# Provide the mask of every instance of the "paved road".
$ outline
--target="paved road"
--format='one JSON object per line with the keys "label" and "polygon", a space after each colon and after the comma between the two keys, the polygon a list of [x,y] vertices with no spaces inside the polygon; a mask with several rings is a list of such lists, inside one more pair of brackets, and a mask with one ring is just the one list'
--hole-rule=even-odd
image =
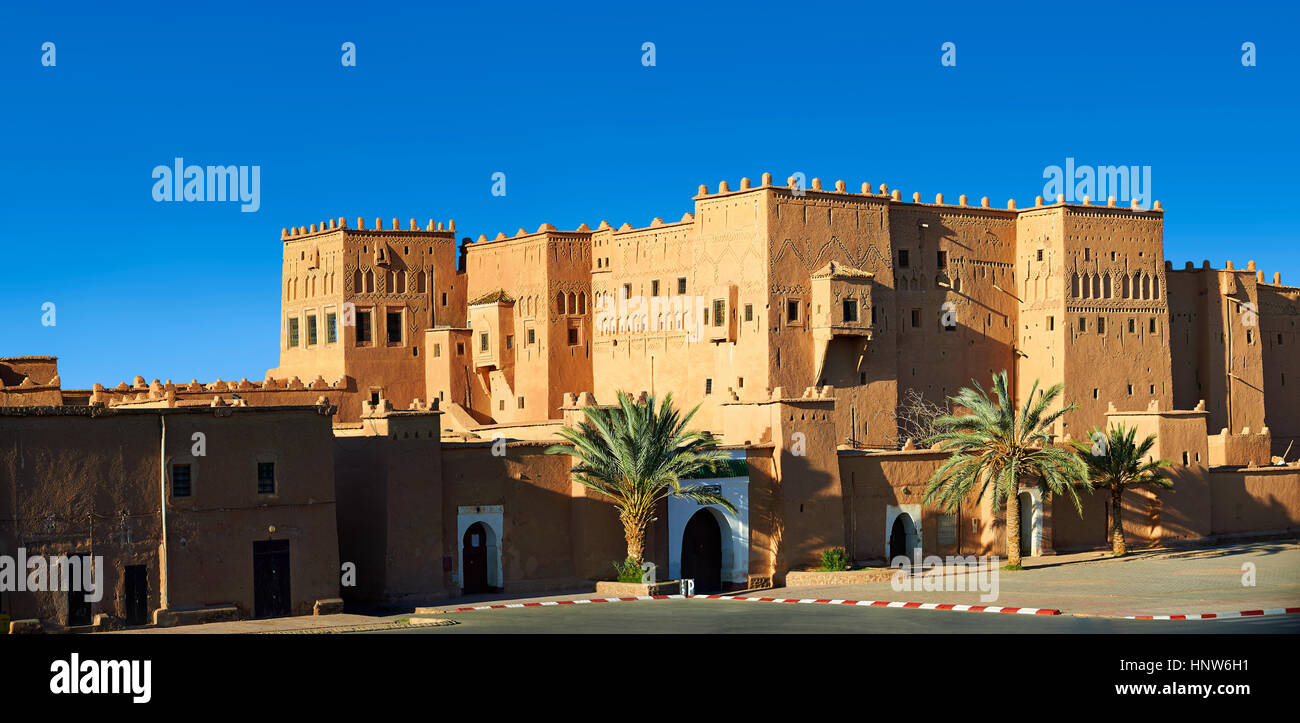
{"label": "paved road", "polygon": [[[894,590],[889,582],[817,587],[792,587],[763,591],[764,596],[787,598],[817,598],[983,604],[1017,607],[1054,608],[1068,613],[1110,616],[1196,614],[1300,606],[1300,546],[1293,540],[1186,549],[1141,551],[1121,559],[1111,559],[1107,553],[1097,552],[1027,559],[1023,572],[1002,572],[999,576],[999,594],[995,602],[982,601],[978,592]],[[1249,577],[1245,574],[1248,566],[1254,570]]]}
{"label": "paved road", "polygon": [[1300,633],[1300,615],[1208,621],[1136,621],[1103,618],[885,609],[817,604],[791,604],[721,600],[660,600],[445,613],[437,615],[460,623],[452,626],[384,631],[374,634],[388,634],[579,633],[615,634],[638,633],[798,633],[1031,633]]}

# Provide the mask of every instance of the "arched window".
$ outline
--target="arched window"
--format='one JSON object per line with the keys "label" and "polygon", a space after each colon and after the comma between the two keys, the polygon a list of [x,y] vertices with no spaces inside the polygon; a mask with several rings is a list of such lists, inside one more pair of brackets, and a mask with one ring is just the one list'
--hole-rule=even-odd
{"label": "arched window", "polygon": [[1135,271],[1132,275],[1132,293],[1131,298],[1136,299],[1141,298],[1141,274]]}
{"label": "arched window", "polygon": [[358,268],[354,271],[353,276],[352,293],[361,293],[363,289],[363,278],[361,269]]}
{"label": "arched window", "polygon": [[1158,276],[1152,278],[1152,299],[1159,299],[1159,283]]}
{"label": "arched window", "polygon": [[568,301],[567,306],[567,313],[571,315],[576,313],[576,295],[572,292],[570,292],[567,297]]}
{"label": "arched window", "polygon": [[557,295],[556,302],[557,314],[565,314],[565,296],[563,292],[558,292]]}
{"label": "arched window", "polygon": [[1150,277],[1143,273],[1142,282],[1142,299],[1151,299],[1151,292]]}
{"label": "arched window", "polygon": [[395,289],[396,293],[406,293],[407,277],[406,271],[399,271],[395,273],[396,279],[396,285]]}
{"label": "arched window", "polygon": [[1122,298],[1126,299],[1130,298],[1131,294],[1130,283],[1130,279],[1128,275],[1124,275],[1122,278]]}
{"label": "arched window", "polygon": [[365,271],[364,282],[364,293],[373,293],[375,289],[375,279],[373,270],[369,269]]}
{"label": "arched window", "polygon": [[1080,280],[1078,274],[1074,273],[1071,277],[1071,298],[1080,298]]}
{"label": "arched window", "polygon": [[1094,274],[1092,277],[1092,282],[1093,298],[1101,298],[1101,281],[1098,275]]}
{"label": "arched window", "polygon": [[416,279],[416,292],[420,294],[426,293],[426,272],[422,270],[418,272]]}
{"label": "arched window", "polygon": [[1103,278],[1103,298],[1112,298],[1112,280],[1110,275],[1106,274]]}
{"label": "arched window", "polygon": [[578,314],[583,315],[587,314],[587,300],[585,292],[579,292],[578,299]]}

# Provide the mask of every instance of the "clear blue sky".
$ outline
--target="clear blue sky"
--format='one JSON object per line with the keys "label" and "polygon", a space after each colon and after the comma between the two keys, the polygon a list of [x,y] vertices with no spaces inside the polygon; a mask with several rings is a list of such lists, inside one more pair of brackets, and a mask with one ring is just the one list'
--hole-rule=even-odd
{"label": "clear blue sky", "polygon": [[[555,223],[559,228],[680,218],[699,184],[772,174],[886,183],[903,191],[1029,203],[1043,190],[1043,169],[1073,156],[1080,165],[1150,165],[1154,195],[1166,209],[1165,253],[1173,262],[1247,260],[1300,285],[1297,239],[1297,11],[1293,4],[962,3],[946,10],[941,3],[757,3],[729,4],[603,3],[583,8],[501,2],[440,4],[221,2],[203,8],[172,2],[120,10],[119,3],[7,3],[0,11],[0,355],[57,354],[65,388],[146,378],[259,379],[277,362],[281,228],[344,216],[455,219],[462,237]],[[243,214],[234,203],[154,203],[152,169],[179,156],[197,164],[261,166],[261,209]],[[491,196],[491,175],[507,173],[507,197]],[[1256,43],[1258,66],[1243,68],[1241,45]],[[356,43],[357,67],[341,65],[342,43]],[[57,303],[57,326],[41,326],[41,306]],[[956,67],[939,63],[944,42],[956,43]],[[40,65],[44,42],[56,44],[56,67]],[[643,67],[641,45],[656,43],[656,67]]]}

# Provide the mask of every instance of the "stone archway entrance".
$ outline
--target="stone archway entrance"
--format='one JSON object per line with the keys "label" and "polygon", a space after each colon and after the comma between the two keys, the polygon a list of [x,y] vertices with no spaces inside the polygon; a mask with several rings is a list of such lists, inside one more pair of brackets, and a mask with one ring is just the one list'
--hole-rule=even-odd
{"label": "stone archway entrance", "polygon": [[681,560],[681,578],[686,579],[695,579],[695,593],[713,593],[722,591],[722,533],[714,514],[709,509],[700,509],[689,520],[683,533]]}
{"label": "stone archway entrance", "polygon": [[916,529],[909,514],[901,512],[893,521],[888,541],[888,558],[891,563],[896,557],[905,557],[911,559],[913,552],[917,546],[917,536]]}

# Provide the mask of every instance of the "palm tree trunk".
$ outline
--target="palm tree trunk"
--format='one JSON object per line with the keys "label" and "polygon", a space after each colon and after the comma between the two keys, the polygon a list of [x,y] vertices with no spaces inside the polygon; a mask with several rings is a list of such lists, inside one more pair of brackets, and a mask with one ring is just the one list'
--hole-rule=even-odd
{"label": "palm tree trunk", "polygon": [[1122,485],[1116,485],[1112,487],[1111,522],[1111,531],[1112,551],[1114,556],[1123,556],[1127,554],[1127,549],[1121,520],[1122,501],[1121,497],[1123,489]]}
{"label": "palm tree trunk", "polygon": [[635,561],[638,568],[642,565],[644,558],[644,549],[647,521],[644,517],[625,513],[620,515],[624,527],[627,550],[627,556]]}
{"label": "palm tree trunk", "polygon": [[1020,520],[1018,490],[1014,490],[1008,497],[1006,508],[1006,552],[1009,566],[1021,566],[1020,536]]}

